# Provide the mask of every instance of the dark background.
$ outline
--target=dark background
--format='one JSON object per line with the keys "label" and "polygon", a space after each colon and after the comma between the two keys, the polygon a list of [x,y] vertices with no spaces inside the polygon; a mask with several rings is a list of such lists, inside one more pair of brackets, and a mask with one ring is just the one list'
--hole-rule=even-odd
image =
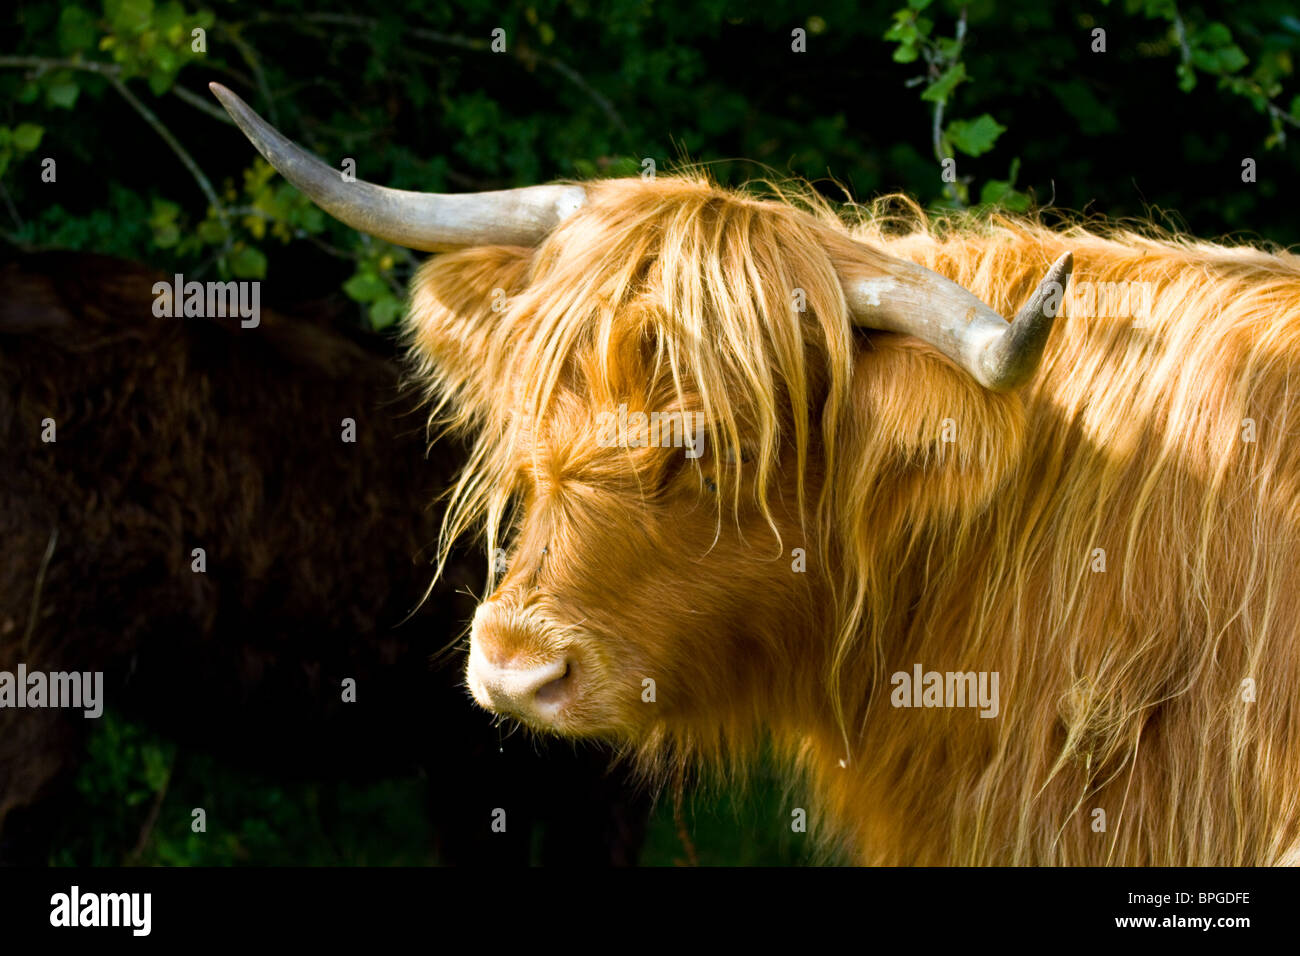
{"label": "dark background", "polygon": [[[904,191],[928,206],[998,207],[1032,215],[1128,218],[1231,241],[1295,244],[1300,104],[1293,66],[1300,46],[1300,17],[1292,3],[1040,2],[633,2],[448,3],[407,0],[379,3],[85,1],[20,3],[9,11],[0,56],[0,228],[11,247],[73,249],[118,255],[192,278],[262,278],[265,308],[334,296],[348,304],[358,325],[387,330],[398,319],[415,256],[330,222],[262,162],[208,96],[207,81],[223,81],[289,135],[337,165],[350,156],[360,178],[402,188],[459,191],[641,172],[649,158],[661,173],[683,162],[702,163],[724,184],[800,176],[837,200]],[[101,836],[89,842],[70,826],[55,863],[427,862],[417,780],[355,785],[254,776],[111,713],[97,728],[76,787]],[[653,821],[643,862],[799,862],[810,857],[789,823],[774,772],[763,771],[745,799],[716,788],[696,794],[679,815],[663,804]],[[186,825],[187,792],[225,792],[242,828],[222,841],[194,839]],[[166,793],[152,831],[140,833],[141,818]],[[940,179],[942,159],[955,160],[957,183]],[[40,179],[46,157],[58,163],[55,183]],[[205,51],[193,50],[193,29],[204,29]],[[504,30],[505,51],[491,50],[495,29]],[[1242,181],[1247,159],[1254,161],[1255,182]]]}

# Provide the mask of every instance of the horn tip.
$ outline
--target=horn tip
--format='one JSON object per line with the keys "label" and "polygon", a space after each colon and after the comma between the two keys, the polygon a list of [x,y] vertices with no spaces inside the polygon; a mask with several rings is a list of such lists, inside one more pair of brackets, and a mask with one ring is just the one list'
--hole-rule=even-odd
{"label": "horn tip", "polygon": [[1041,360],[1049,334],[1061,307],[1049,310],[1046,306],[1051,294],[1063,295],[1073,269],[1073,251],[1066,251],[1052,264],[1031,299],[1013,321],[1007,333],[985,356],[983,384],[992,389],[1000,391],[1012,389],[1024,384],[1033,376]]}
{"label": "horn tip", "polygon": [[209,90],[225,109],[233,115],[235,110],[242,104],[241,99],[229,88],[219,82],[213,81],[208,84]]}

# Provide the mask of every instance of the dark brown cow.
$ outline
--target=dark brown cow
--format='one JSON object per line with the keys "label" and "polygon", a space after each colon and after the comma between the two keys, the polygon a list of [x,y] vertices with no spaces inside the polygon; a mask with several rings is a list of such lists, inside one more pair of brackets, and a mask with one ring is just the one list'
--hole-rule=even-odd
{"label": "dark brown cow", "polygon": [[[151,289],[163,277],[134,264],[97,256],[51,253],[10,257],[0,268],[0,670],[104,671],[106,705],[181,738],[275,773],[369,776],[427,768],[440,857],[450,862],[527,862],[536,830],[544,831],[543,861],[631,863],[639,842],[646,804],[606,772],[608,757],[563,747],[543,761],[530,741],[508,740],[468,703],[454,646],[473,608],[466,594],[482,579],[481,559],[462,558],[422,605],[440,513],[432,506],[464,455],[443,441],[427,456],[423,419],[411,415],[385,341],[334,328],[327,319],[263,312],[257,328],[241,328],[238,319],[156,318]],[[92,723],[77,711],[0,709],[0,821],[8,860],[44,859],[44,825],[77,762],[80,743]],[[489,829],[495,807],[507,809],[506,834]],[[341,681],[357,681],[357,703],[342,703]],[[194,548],[205,549],[206,573],[192,571]],[[344,419],[355,420],[355,443],[343,442]],[[47,418],[54,423],[56,442],[41,440]]]}

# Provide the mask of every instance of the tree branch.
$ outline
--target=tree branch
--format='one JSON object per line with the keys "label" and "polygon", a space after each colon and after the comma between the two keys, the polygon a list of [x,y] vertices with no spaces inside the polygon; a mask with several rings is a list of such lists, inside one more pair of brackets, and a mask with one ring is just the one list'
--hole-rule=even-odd
{"label": "tree branch", "polygon": [[118,65],[86,60],[75,60],[28,56],[13,56],[5,55],[0,57],[0,67],[28,68],[37,70],[38,74],[57,69],[67,69],[98,73],[107,76],[120,75],[121,69]]}
{"label": "tree branch", "polygon": [[[932,142],[935,155],[942,168],[944,160],[956,158],[944,153],[942,146],[942,137],[943,119],[946,104],[944,98],[935,101],[932,119]],[[967,31],[967,8],[963,6],[956,26],[955,35],[956,49],[949,62],[959,63]],[[956,182],[945,182],[944,190],[957,205],[963,205]],[[934,73],[942,74],[939,64],[927,52],[926,57]]]}
{"label": "tree branch", "polygon": [[202,111],[217,120],[229,125],[235,125],[229,115],[220,107],[201,96],[179,86],[173,86],[170,92],[186,103]]}
{"label": "tree branch", "polygon": [[275,102],[255,50],[233,29],[223,24],[218,24],[219,33],[230,41],[252,72],[272,125],[278,125],[278,116]]}
{"label": "tree branch", "polygon": [[[536,62],[558,73],[592,100],[610,122],[625,136],[630,135],[627,126],[611,101],[590,85],[580,73],[563,61],[526,48],[524,53],[510,46],[510,56],[527,67]],[[261,20],[292,20],[368,29],[374,29],[380,23],[376,19],[349,14],[329,13],[314,13],[300,16],[273,14],[262,14]],[[424,28],[412,28],[405,32],[411,37],[474,52],[487,52],[490,48],[488,41]]]}
{"label": "tree branch", "polygon": [[[228,226],[228,215],[209,179],[182,145],[151,109],[135,96],[121,79],[121,66],[89,60],[77,60],[22,56],[0,56],[0,67],[13,67],[33,69],[40,73],[58,69],[68,69],[95,73],[104,77],[138,114],[153,128],[179,158],[224,223]],[[198,105],[198,97],[173,87],[179,97],[192,105]]]}
{"label": "tree branch", "polygon": [[190,173],[229,232],[229,218],[226,210],[210,181],[187,151],[150,108],[138,99],[116,75],[108,75],[108,79],[122,97],[127,101],[170,147]]}

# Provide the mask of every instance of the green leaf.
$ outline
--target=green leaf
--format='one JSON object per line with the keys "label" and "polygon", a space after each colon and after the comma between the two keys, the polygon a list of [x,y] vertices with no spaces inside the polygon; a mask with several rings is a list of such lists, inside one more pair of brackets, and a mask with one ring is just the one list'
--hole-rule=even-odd
{"label": "green leaf", "polygon": [[267,262],[265,255],[259,249],[249,246],[245,246],[234,252],[230,259],[230,270],[235,277],[240,278],[260,279],[265,278]]}
{"label": "green leaf", "polygon": [[1013,188],[1012,182],[999,180],[989,180],[981,189],[980,204],[999,205],[1015,212],[1023,212],[1029,207],[1030,201],[1029,196]]}
{"label": "green leaf", "polygon": [[1217,59],[1214,51],[1206,49],[1197,48],[1193,48],[1191,52],[1191,64],[1195,67],[1207,72],[1214,72],[1217,68]]}
{"label": "green leaf", "polygon": [[97,34],[95,17],[88,11],[76,5],[64,7],[60,14],[57,33],[60,50],[65,54],[69,54],[87,50],[94,46]]}
{"label": "green leaf", "polygon": [[607,174],[611,177],[620,178],[638,175],[640,168],[640,162],[636,157],[617,157],[609,164]]}
{"label": "green leaf", "polygon": [[1232,43],[1232,34],[1227,26],[1219,22],[1212,22],[1205,27],[1197,39],[1206,46],[1215,47],[1221,47]]}
{"label": "green leaf", "polygon": [[161,32],[166,33],[174,27],[182,25],[184,18],[184,8],[175,0],[170,0],[157,8],[157,12],[153,19],[153,26]]}
{"label": "green leaf", "polygon": [[921,99],[930,102],[944,102],[958,84],[967,79],[966,71],[964,62],[959,62],[950,68],[921,94]]}
{"label": "green leaf", "polygon": [[958,56],[960,52],[960,45],[955,38],[941,37],[935,41],[936,49],[940,57],[946,60],[955,60]]}
{"label": "green leaf", "polygon": [[997,139],[1007,129],[986,113],[971,121],[955,120],[946,127],[945,135],[955,148],[970,156],[979,156],[991,150]]}
{"label": "green leaf", "polygon": [[327,221],[323,212],[314,205],[308,203],[301,206],[293,218],[297,226],[310,235],[318,234],[326,228]]}
{"label": "green leaf", "polygon": [[908,42],[901,45],[895,50],[892,57],[894,61],[901,63],[909,63],[914,61],[918,58],[919,54],[917,47],[912,43]]}
{"label": "green leaf", "polygon": [[179,227],[173,223],[166,223],[155,226],[153,241],[158,248],[171,248],[177,245],[181,238]]}
{"label": "green leaf", "polygon": [[343,289],[348,296],[358,302],[373,302],[389,291],[385,282],[375,273],[371,271],[359,271],[344,283]]}
{"label": "green leaf", "polygon": [[153,0],[105,0],[104,7],[106,16],[117,33],[141,33],[150,27],[153,13]]}
{"label": "green leaf", "polygon": [[227,231],[218,220],[210,219],[200,224],[196,231],[198,238],[207,244],[213,245],[221,242],[225,237]]}
{"label": "green leaf", "polygon": [[148,84],[151,90],[155,95],[160,96],[166,93],[173,86],[174,74],[170,72],[161,70],[155,70],[149,75]]}
{"label": "green leaf", "polygon": [[402,303],[391,294],[374,302],[369,309],[369,316],[371,324],[374,329],[383,329],[394,323],[402,313]]}
{"label": "green leaf", "polygon": [[43,136],[44,128],[38,125],[24,122],[18,125],[13,131],[13,143],[16,149],[21,152],[29,152],[37,148]]}
{"label": "green leaf", "polygon": [[919,38],[914,24],[909,20],[893,24],[883,35],[883,39],[909,43],[913,43]]}
{"label": "green leaf", "polygon": [[1217,55],[1220,70],[1229,73],[1235,72],[1245,67],[1250,62],[1241,49],[1235,45],[1230,45],[1218,50]]}
{"label": "green leaf", "polygon": [[149,221],[153,226],[177,220],[180,212],[180,207],[177,203],[162,199],[156,198],[152,202]]}
{"label": "green leaf", "polygon": [[78,84],[69,80],[51,84],[47,89],[45,96],[47,105],[67,109],[73,108],[80,93],[80,88]]}
{"label": "green leaf", "polygon": [[982,186],[980,194],[980,202],[984,204],[997,204],[1009,192],[1013,190],[1010,182],[1002,180],[989,180]]}

